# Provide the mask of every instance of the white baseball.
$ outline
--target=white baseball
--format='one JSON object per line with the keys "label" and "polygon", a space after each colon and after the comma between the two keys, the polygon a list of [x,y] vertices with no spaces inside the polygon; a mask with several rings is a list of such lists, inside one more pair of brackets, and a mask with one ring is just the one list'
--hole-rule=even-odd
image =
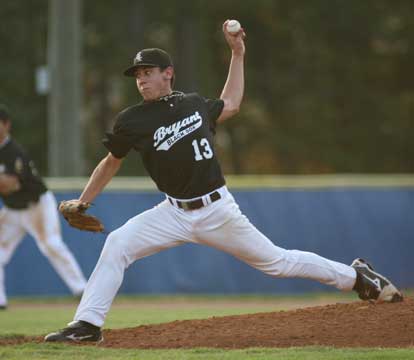
{"label": "white baseball", "polygon": [[236,20],[229,20],[227,23],[226,28],[229,33],[233,34],[238,33],[241,28],[241,24]]}

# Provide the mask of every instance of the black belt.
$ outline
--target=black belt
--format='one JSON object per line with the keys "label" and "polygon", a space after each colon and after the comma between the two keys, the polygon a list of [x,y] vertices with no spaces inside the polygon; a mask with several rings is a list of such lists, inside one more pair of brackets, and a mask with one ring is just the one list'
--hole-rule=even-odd
{"label": "black belt", "polygon": [[[169,200],[172,205],[175,205],[185,210],[196,210],[206,205],[203,202],[202,198],[196,199],[197,200],[186,201],[172,200],[169,196],[168,198]],[[216,191],[206,196],[210,199],[210,203],[214,202],[220,199],[221,197],[220,192]]]}

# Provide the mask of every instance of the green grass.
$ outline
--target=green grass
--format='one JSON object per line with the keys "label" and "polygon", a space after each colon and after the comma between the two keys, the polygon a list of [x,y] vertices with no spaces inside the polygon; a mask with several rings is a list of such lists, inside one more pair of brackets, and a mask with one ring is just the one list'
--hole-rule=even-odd
{"label": "green grass", "polygon": [[[272,311],[272,307],[251,306],[247,306],[243,308],[228,309],[204,308],[197,309],[190,307],[187,309],[174,309],[173,311],[165,309],[147,309],[140,311],[139,306],[128,305],[123,308],[114,308],[110,313],[105,324],[105,328],[116,328],[135,327],[140,325],[169,322],[175,320],[198,319],[216,316],[234,315],[246,313],[254,313],[268,311]],[[41,308],[27,308],[11,309],[6,312],[0,313],[0,336],[17,335],[40,335],[64,327],[68,322],[72,320],[76,307],[67,306],[53,309]]]}
{"label": "green grass", "polygon": [[[145,350],[109,349],[93,346],[74,346],[62,344],[30,344],[0,347],[0,359],[28,359],[32,360],[45,359],[123,359],[176,359],[288,359],[330,360],[343,359],[374,360],[383,359],[414,359],[414,349],[341,349],[314,347],[281,349],[258,348],[239,350],[206,349],[200,348],[185,350]],[[289,297],[283,296],[258,296],[224,297],[220,296],[168,297],[145,296],[141,297],[118,297],[111,310],[106,321],[105,328],[115,328],[134,327],[144,324],[159,323],[178,320],[270,311],[275,311],[305,304],[310,306],[351,300],[355,297],[335,294],[315,294],[304,297],[300,296]],[[9,310],[0,312],[0,337],[7,337],[15,335],[41,335],[65,326],[72,318],[78,303],[69,298],[48,298],[23,299],[11,299]]]}
{"label": "green grass", "polygon": [[[106,320],[105,328],[118,328],[133,327],[141,325],[168,322],[176,320],[198,319],[219,316],[275,311],[286,309],[290,307],[302,307],[306,304],[315,305],[356,299],[353,295],[347,296],[339,296],[335,293],[323,294],[317,293],[304,296],[271,296],[267,295],[261,296],[256,295],[234,296],[214,296],[210,295],[188,296],[120,296],[116,299]],[[0,336],[15,335],[41,335],[65,326],[73,318],[78,302],[69,297],[45,298],[39,297],[37,298],[17,298],[11,300],[8,311],[0,311]]]}
{"label": "green grass", "polygon": [[187,350],[145,350],[111,349],[99,348],[91,346],[85,346],[81,347],[68,345],[44,344],[27,344],[19,346],[0,348],[0,359],[14,360],[29,359],[34,359],[38,360],[43,359],[74,359],[78,360],[109,359],[117,359],[126,360],[131,359],[150,360],[169,359],[167,360],[214,359],[234,360],[253,359],[304,360],[340,360],[338,359],[357,360],[397,360],[414,359],[414,351],[403,349],[341,349],[314,347],[304,348],[274,349],[267,349],[255,348],[243,350],[231,350],[209,349],[202,348]]}

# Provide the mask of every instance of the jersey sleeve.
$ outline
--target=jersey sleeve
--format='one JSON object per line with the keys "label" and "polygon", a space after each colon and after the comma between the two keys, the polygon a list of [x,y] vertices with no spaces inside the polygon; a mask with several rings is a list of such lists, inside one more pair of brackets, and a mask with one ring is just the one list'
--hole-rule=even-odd
{"label": "jersey sleeve", "polygon": [[102,140],[103,144],[111,153],[115,157],[119,159],[124,158],[128,153],[133,146],[133,142],[131,141],[129,137],[117,134],[107,132],[104,139]]}
{"label": "jersey sleeve", "polygon": [[224,101],[220,99],[209,99],[205,98],[204,100],[206,105],[211,129],[214,130],[216,126],[216,122],[223,110],[224,106]]}
{"label": "jersey sleeve", "polygon": [[121,112],[117,117],[113,128],[113,132],[106,132],[105,137],[102,141],[103,145],[110,151],[113,156],[119,159],[124,158],[128,153],[134,145],[133,138],[128,133],[125,128],[124,119],[125,121],[126,114]]}

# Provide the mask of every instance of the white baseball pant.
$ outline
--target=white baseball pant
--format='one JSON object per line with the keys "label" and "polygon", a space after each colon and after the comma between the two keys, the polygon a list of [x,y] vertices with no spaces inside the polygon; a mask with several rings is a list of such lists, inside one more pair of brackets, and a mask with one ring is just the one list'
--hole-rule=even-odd
{"label": "white baseball pant", "polygon": [[[352,290],[356,279],[356,271],[347,265],[326,259],[313,253],[294,250],[286,250],[275,245],[251,224],[241,212],[233,197],[224,186],[217,190],[221,195],[221,199],[199,209],[187,211],[176,207],[166,200],[154,207],[132,218],[119,228],[109,234],[97,264],[88,282],[74,318],[74,320],[83,320],[100,327],[103,325],[107,313],[122,282],[125,269],[135,261],[163,250],[186,243],[196,243],[210,246],[231,254],[255,268],[274,277],[305,278],[316,280],[322,283],[334,286],[342,290]],[[203,197],[204,204],[207,197]]]}
{"label": "white baseball pant", "polygon": [[73,294],[80,295],[83,291],[86,284],[86,280],[80,268],[73,255],[62,239],[56,200],[52,192],[48,191],[41,195],[39,201],[35,204],[30,205],[27,209],[18,210],[4,207],[0,210],[0,305],[7,305],[7,300],[5,286],[4,267],[8,263],[16,248],[23,238],[27,232],[35,239],[36,243],[42,254],[46,256],[56,271],[66,284]]}

